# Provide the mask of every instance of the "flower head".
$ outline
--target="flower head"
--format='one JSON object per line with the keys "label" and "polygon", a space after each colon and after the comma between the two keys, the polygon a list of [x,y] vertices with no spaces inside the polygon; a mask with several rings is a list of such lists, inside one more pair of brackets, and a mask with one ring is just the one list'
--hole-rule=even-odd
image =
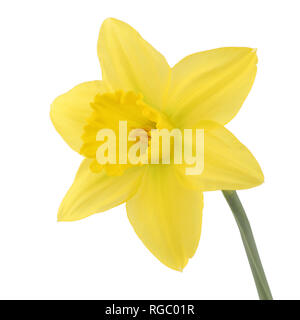
{"label": "flower head", "polygon": [[[188,56],[171,68],[163,56],[141,37],[135,30],[125,23],[114,19],[106,19],[101,28],[98,43],[98,54],[102,71],[102,80],[83,83],[57,98],[51,106],[51,119],[56,129],[70,146],[85,157],[79,169],[74,182],[61,204],[58,214],[58,221],[74,221],[111,208],[125,202],[129,220],[138,236],[149,250],[164,264],[175,270],[182,270],[195,252],[200,238],[203,201],[203,191],[220,190],[234,190],[255,187],[263,182],[263,174],[256,160],[246,147],[242,144],[224,127],[237,113],[250,90],[255,78],[257,61],[256,50],[249,48],[221,48],[198,53]],[[118,133],[120,130],[119,121],[126,121],[129,129],[142,129],[145,133],[145,153],[153,143],[152,129],[202,129],[204,133],[204,165],[201,175],[185,175],[184,165],[167,164],[128,164],[120,161],[116,164],[107,164],[99,163],[97,156],[101,142],[98,138],[99,129],[107,128]],[[114,156],[119,159],[124,156],[123,151],[119,148]],[[117,134],[116,142],[120,142],[120,135]],[[127,147],[132,147],[134,138]],[[137,136],[140,131],[134,131]]]}

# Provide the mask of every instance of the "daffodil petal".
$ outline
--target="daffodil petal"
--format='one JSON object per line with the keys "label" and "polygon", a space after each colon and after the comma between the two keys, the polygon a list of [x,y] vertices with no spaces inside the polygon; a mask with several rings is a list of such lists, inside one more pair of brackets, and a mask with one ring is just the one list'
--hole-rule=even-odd
{"label": "daffodil petal", "polygon": [[128,200],[136,191],[144,169],[140,167],[129,168],[120,176],[108,176],[104,169],[99,173],[93,173],[90,169],[91,160],[85,159],[82,163],[78,171],[73,184],[64,198],[60,206],[58,214],[58,221],[75,221],[89,216],[95,213],[103,212],[116,206]]}
{"label": "daffodil petal", "polygon": [[54,126],[65,141],[73,150],[79,152],[83,142],[81,138],[83,132],[83,128],[86,123],[86,119],[91,115],[92,111],[90,104],[98,93],[105,93],[108,89],[103,81],[90,81],[78,85],[66,93],[56,98],[51,106],[50,116]]}
{"label": "daffodil petal", "polygon": [[210,120],[215,121],[221,124],[226,124],[236,115],[247,96],[251,88],[255,78],[257,67],[257,57],[255,49],[240,47],[232,47],[230,48],[221,48],[197,53],[186,57],[173,67],[168,100],[166,106],[165,111],[179,127],[191,128],[198,120]]}
{"label": "daffodil petal", "polygon": [[220,124],[209,121],[203,121],[197,126],[204,129],[204,169],[201,175],[191,175],[186,177],[192,181],[194,181],[198,187],[204,191],[223,190],[235,190],[252,188],[263,183],[264,177],[261,169],[257,161],[250,151],[228,130]]}
{"label": "daffodil petal", "polygon": [[197,189],[192,189],[188,188],[181,182],[181,178],[177,176],[176,172],[171,165],[149,165],[144,175],[138,191],[127,203],[127,211],[128,217],[135,231],[146,247],[163,263],[167,266],[178,271],[182,271],[188,261],[195,253],[200,238],[203,202],[203,194]]}
{"label": "daffodil petal", "polygon": [[138,32],[124,22],[111,18],[104,20],[100,31],[98,43],[98,56],[100,61],[102,72],[102,79],[108,82],[113,90],[123,89],[125,91],[134,91],[137,93],[142,93],[146,103],[153,107],[157,108],[161,107],[165,92],[171,72],[171,70],[165,58],[140,36]]}

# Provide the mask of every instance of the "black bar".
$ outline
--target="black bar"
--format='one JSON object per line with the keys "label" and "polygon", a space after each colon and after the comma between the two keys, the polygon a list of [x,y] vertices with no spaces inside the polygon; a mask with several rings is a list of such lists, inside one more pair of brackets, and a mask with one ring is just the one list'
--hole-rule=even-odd
{"label": "black bar", "polygon": [[19,314],[23,319],[26,315],[32,318],[56,317],[53,319],[64,317],[71,319],[73,317],[85,319],[181,319],[237,319],[242,320],[248,317],[254,319],[258,319],[264,316],[269,318],[274,316],[284,319],[295,319],[299,318],[299,301],[247,301],[243,300],[239,301],[207,300],[208,301],[190,300],[103,300],[99,301],[95,300],[41,300],[37,301],[29,300],[28,301],[22,300],[17,301],[7,300],[0,303],[2,315],[8,314],[10,318]]}

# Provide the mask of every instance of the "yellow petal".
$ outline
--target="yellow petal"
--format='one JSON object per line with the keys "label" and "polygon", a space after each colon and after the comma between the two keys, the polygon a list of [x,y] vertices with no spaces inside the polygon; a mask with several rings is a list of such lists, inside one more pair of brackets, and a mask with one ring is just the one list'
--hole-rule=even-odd
{"label": "yellow petal", "polygon": [[231,48],[221,48],[194,54],[183,59],[172,69],[172,74],[168,100],[165,111],[179,127],[191,128],[198,120],[210,120],[215,121],[221,124],[226,124],[236,115],[249,92],[255,79],[256,71],[257,58],[255,49],[233,47]]}
{"label": "yellow petal", "polygon": [[138,167],[131,168],[127,170],[120,176],[108,176],[103,170],[99,173],[93,173],[90,169],[91,160],[86,159],[82,163],[75,178],[75,180],[62,202],[58,214],[58,221],[73,221],[81,219],[96,213],[105,211],[114,207],[126,201],[135,193],[141,178],[143,170],[142,168]]}
{"label": "yellow petal", "polygon": [[221,125],[208,121],[203,121],[198,124],[198,128],[204,128],[204,169],[201,175],[191,175],[186,177],[196,184],[196,185],[204,191],[223,190],[235,190],[251,188],[261,184],[265,180],[261,169],[257,161],[250,151],[229,131]]}
{"label": "yellow petal", "polygon": [[93,81],[87,82],[78,85],[66,93],[56,98],[51,106],[50,117],[56,129],[70,147],[76,151],[79,152],[83,142],[81,138],[84,126],[86,123],[86,119],[91,115],[92,111],[90,104],[94,99],[97,94],[106,92],[108,89],[103,81]]}
{"label": "yellow petal", "polygon": [[123,89],[125,91],[134,91],[137,93],[142,93],[146,103],[153,107],[160,108],[162,104],[164,94],[170,76],[171,70],[164,57],[147,42],[131,27],[127,24],[118,20],[110,18],[105,20],[102,25],[99,36],[98,45],[98,54],[102,71],[102,79],[108,82],[113,90]]}
{"label": "yellow petal", "polygon": [[202,193],[198,190],[186,188],[179,178],[171,165],[149,165],[144,175],[138,191],[127,203],[127,211],[128,217],[135,231],[144,244],[162,263],[171,268],[177,270],[182,271],[188,261],[194,254],[198,245],[201,231],[201,223],[203,203]]}

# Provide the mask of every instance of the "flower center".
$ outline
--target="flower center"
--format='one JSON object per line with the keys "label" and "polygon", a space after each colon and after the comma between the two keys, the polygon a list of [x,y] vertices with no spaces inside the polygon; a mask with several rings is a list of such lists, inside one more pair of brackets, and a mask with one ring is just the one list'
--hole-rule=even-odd
{"label": "flower center", "polygon": [[[95,96],[94,101],[90,104],[93,110],[92,115],[87,119],[87,123],[84,129],[84,133],[82,137],[83,143],[80,153],[86,157],[93,159],[91,166],[91,171],[98,172],[105,168],[108,174],[115,175],[122,174],[124,170],[133,165],[140,165],[147,163],[151,142],[151,130],[164,128],[169,129],[172,127],[164,115],[160,112],[145,103],[141,94],[137,94],[133,92],[116,91],[103,94],[99,94]],[[128,155],[136,160],[128,161]]]}

